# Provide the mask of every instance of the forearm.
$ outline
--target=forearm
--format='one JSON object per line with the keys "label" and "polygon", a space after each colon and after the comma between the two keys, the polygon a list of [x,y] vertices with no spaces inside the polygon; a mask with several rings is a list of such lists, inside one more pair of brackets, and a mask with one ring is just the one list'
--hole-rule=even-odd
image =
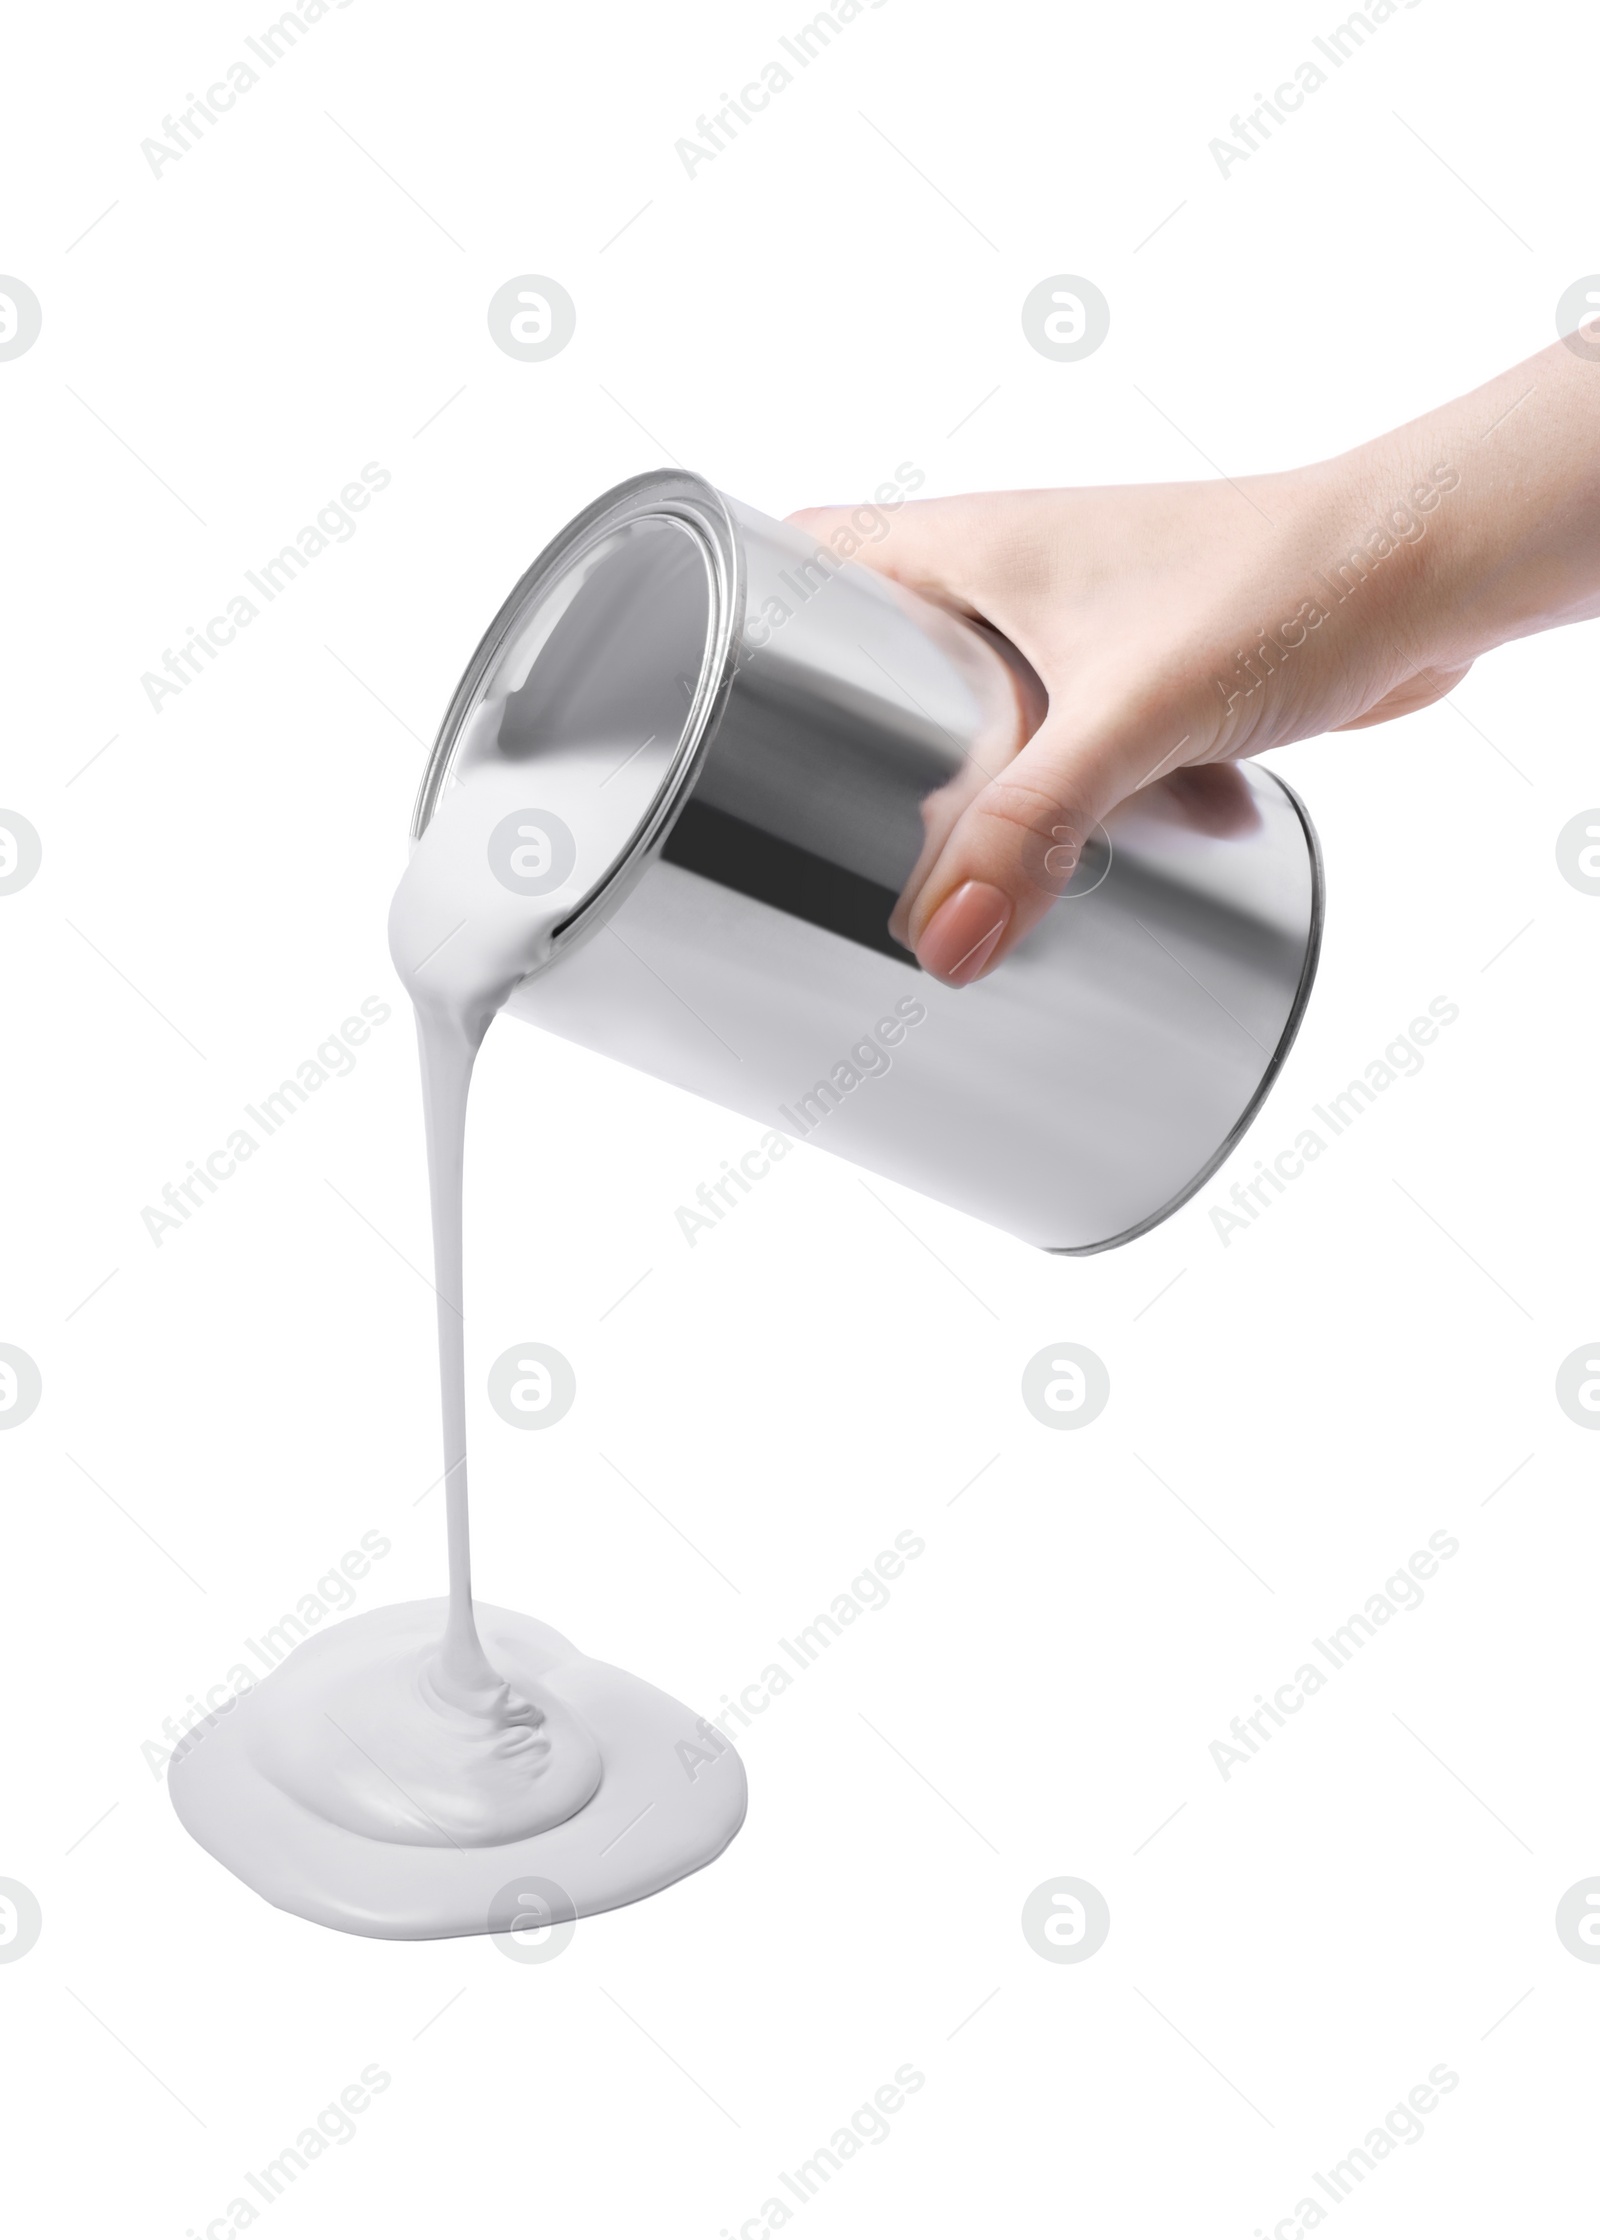
{"label": "forearm", "polygon": [[1350,491],[1365,489],[1376,511],[1443,473],[1454,483],[1429,514],[1409,565],[1402,614],[1415,657],[1443,667],[1459,667],[1505,641],[1600,614],[1600,366],[1559,343],[1481,387],[1331,464]]}

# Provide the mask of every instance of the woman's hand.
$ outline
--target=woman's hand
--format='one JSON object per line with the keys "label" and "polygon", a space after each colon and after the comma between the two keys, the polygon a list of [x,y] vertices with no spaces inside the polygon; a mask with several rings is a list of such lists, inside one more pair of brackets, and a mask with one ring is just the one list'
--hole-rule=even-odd
{"label": "woman's hand", "polygon": [[[1159,776],[1406,714],[1448,693],[1487,645],[1600,609],[1600,370],[1559,345],[1474,394],[1339,459],[1287,473],[1208,483],[979,495],[906,503],[860,559],[916,590],[990,625],[1023,652],[1049,694],[1041,722],[1011,762],[972,788],[931,837],[896,914],[895,929],[931,973],[958,987],[991,970],[1059,894],[1086,839],[1115,805]],[[848,509],[811,509],[791,518],[822,542],[847,523]]]}

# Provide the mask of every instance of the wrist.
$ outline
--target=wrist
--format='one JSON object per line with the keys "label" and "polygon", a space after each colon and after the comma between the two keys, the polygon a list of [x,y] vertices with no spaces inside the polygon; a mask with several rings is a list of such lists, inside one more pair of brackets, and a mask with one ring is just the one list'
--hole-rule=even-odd
{"label": "wrist", "polygon": [[[1395,620],[1407,657],[1420,667],[1461,668],[1503,642],[1600,612],[1600,374],[1560,344],[1476,390],[1330,464],[1345,495],[1363,490],[1378,520],[1394,505],[1393,520],[1409,548],[1394,576],[1402,594]],[[1409,505],[1421,516],[1419,530],[1407,530],[1404,509]]]}
{"label": "wrist", "polygon": [[1352,648],[1348,655],[1359,672],[1417,670],[1450,667],[1473,657],[1460,651],[1463,585],[1471,580],[1472,558],[1464,548],[1465,478],[1445,431],[1423,423],[1302,471],[1295,538],[1324,615],[1334,626],[1328,642]]}

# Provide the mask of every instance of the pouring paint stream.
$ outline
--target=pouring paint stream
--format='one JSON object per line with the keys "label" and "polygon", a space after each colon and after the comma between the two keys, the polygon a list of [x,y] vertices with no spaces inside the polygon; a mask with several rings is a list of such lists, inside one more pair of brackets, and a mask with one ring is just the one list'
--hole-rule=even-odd
{"label": "pouring paint stream", "polygon": [[[466,721],[445,784],[393,898],[389,945],[417,1018],[432,1217],[449,1568],[448,1597],[367,1612],[307,1638],[267,1679],[187,1738],[168,1771],[173,1804],[198,1841],[278,1906],[365,1935],[415,1937],[494,1932],[529,1918],[574,1918],[642,1897],[715,1858],[742,1824],[747,1791],[737,1753],[680,1703],[627,1673],[583,1656],[547,1624],[473,1601],[469,1528],[464,1303],[463,1188],[467,1113],[474,1066],[489,1027],[521,981],[550,961],[556,932],[611,870],[658,784],[627,735],[569,737],[514,710],[515,694],[484,700]],[[605,778],[632,766],[637,788]]]}

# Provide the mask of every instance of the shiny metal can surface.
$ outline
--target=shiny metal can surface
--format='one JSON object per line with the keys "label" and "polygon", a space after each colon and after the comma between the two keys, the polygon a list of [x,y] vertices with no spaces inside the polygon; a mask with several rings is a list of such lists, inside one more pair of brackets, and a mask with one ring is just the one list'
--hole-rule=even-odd
{"label": "shiny metal can surface", "polygon": [[[990,633],[683,472],[663,470],[620,484],[568,524],[516,585],[467,666],[428,762],[412,828],[419,838],[465,753],[524,759],[534,788],[541,762],[558,759],[604,865],[508,1008],[522,1018],[1057,1252],[1087,1253],[1134,1238],[1182,1204],[1226,1156],[1258,1109],[1296,1033],[1315,969],[1323,910],[1320,854],[1305,810],[1276,776],[1244,763],[1161,778],[1124,803],[1087,842],[1048,913],[989,977],[956,991],[927,976],[888,930],[897,899],[965,802],[1014,757],[1037,719],[1043,692],[1022,658]],[[880,534],[881,508],[864,507],[861,536]],[[497,708],[491,737],[473,718]]]}

